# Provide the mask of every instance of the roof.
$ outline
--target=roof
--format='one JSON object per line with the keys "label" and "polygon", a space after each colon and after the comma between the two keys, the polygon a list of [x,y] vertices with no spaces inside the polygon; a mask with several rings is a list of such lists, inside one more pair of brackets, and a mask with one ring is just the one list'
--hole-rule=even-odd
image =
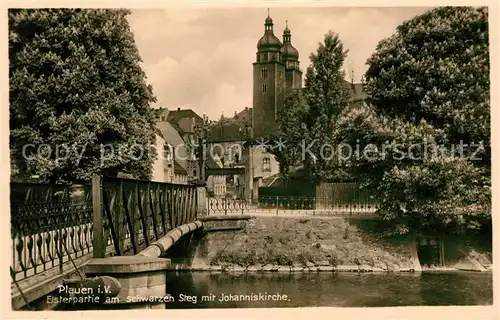
{"label": "roof", "polygon": [[167,120],[170,122],[174,123],[178,123],[178,121],[184,118],[194,118],[197,120],[203,121],[203,118],[201,117],[197,114],[191,109],[179,109],[175,110],[171,110],[169,111]]}
{"label": "roof", "polygon": [[221,123],[219,122],[209,128],[207,140],[209,142],[224,142],[239,141],[246,140],[250,138],[250,127],[241,122],[225,122]]}
{"label": "roof", "polygon": [[[361,83],[352,83],[345,80],[344,79],[344,84],[345,84],[350,88],[351,88],[353,92],[353,96],[352,96],[350,101],[355,102],[367,99],[367,95],[363,88],[363,84]],[[305,90],[306,88],[304,87],[300,90]],[[304,91],[301,92],[304,93]]]}
{"label": "roof", "polygon": [[189,153],[187,147],[179,134],[171,124],[167,122],[160,122],[155,124],[162,134],[164,140],[168,144],[175,148],[174,152],[175,160],[183,169],[187,171],[188,165],[187,161]]}
{"label": "roof", "polygon": [[174,173],[181,174],[187,174],[187,169],[182,166],[178,161],[174,159]]}
{"label": "roof", "polygon": [[353,93],[353,95],[351,99],[353,101],[358,101],[366,99],[367,96],[365,90],[364,92],[363,84],[361,83],[352,83],[345,80],[344,79],[345,84],[346,84],[352,89]]}
{"label": "roof", "polygon": [[170,124],[178,133],[182,133],[184,132],[180,126],[176,123],[170,123]]}
{"label": "roof", "polygon": [[236,113],[234,117],[229,120],[240,121],[244,121],[242,122],[249,124],[247,125],[251,125],[251,122],[253,110],[254,109],[246,107],[244,110],[238,113]]}
{"label": "roof", "polygon": [[205,162],[205,166],[208,168],[221,168],[221,166],[211,157],[206,157]]}
{"label": "roof", "polygon": [[154,127],[154,130],[157,135],[164,139],[163,133],[161,131],[158,127]]}
{"label": "roof", "polygon": [[151,108],[152,111],[155,117],[164,116],[168,116],[168,115],[170,111],[166,108],[161,107],[159,108]]}
{"label": "roof", "polygon": [[279,186],[279,173],[268,177],[262,180],[262,187],[275,187]]}

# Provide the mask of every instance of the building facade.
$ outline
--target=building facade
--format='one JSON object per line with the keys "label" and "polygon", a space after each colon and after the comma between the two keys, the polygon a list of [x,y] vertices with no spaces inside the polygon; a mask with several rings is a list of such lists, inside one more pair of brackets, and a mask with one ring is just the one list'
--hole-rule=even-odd
{"label": "building facade", "polygon": [[[175,110],[169,110],[166,108],[160,108],[155,110],[155,116],[156,122],[160,127],[165,125],[166,123],[174,129],[181,138],[186,149],[188,149],[198,142],[196,128],[202,126],[205,120],[205,116],[201,117],[191,109],[184,109],[178,108]],[[187,150],[191,156],[186,161],[185,165],[180,166],[185,169],[187,173],[187,180],[191,182],[199,179],[200,170],[198,162],[195,157],[196,150]]]}
{"label": "building facade", "polygon": [[[217,197],[226,197],[227,192],[226,188],[227,182],[227,176],[223,175],[209,175],[207,178],[207,190],[209,195]],[[222,162],[217,155],[212,156],[208,155],[205,162],[207,168],[223,168]]]}
{"label": "building facade", "polygon": [[186,169],[174,159],[173,154],[175,147],[167,141],[161,131],[157,129],[156,138],[156,145],[157,157],[153,163],[152,172],[152,181],[182,184],[188,184],[188,173]]}

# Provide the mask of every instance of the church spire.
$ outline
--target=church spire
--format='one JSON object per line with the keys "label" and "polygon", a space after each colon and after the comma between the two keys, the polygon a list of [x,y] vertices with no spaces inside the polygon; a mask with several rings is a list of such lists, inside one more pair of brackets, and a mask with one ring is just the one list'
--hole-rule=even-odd
{"label": "church spire", "polygon": [[289,28],[288,27],[288,20],[286,20],[286,28],[284,29],[283,36],[283,42],[286,43],[290,43],[291,41],[291,33]]}
{"label": "church spire", "polygon": [[265,21],[265,31],[272,31],[273,29],[273,21],[271,17],[270,16],[270,10],[268,7],[267,11],[268,9],[268,15]]}

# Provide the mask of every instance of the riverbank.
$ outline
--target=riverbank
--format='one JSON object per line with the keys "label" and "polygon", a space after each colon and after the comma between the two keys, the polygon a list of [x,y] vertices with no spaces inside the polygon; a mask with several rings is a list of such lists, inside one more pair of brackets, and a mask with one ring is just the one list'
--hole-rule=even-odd
{"label": "riverbank", "polygon": [[279,217],[254,217],[248,221],[244,230],[237,232],[220,232],[207,234],[203,240],[203,252],[198,252],[190,270],[232,271],[271,271],[298,272],[317,271],[362,272],[385,271],[415,271],[414,258],[411,251],[412,242],[404,237],[387,239],[364,231],[359,224],[345,219],[304,218],[298,219],[290,219]]}
{"label": "riverbank", "polygon": [[458,270],[475,271],[492,271],[491,253],[478,253],[469,247],[464,249],[464,244],[458,244],[464,239],[453,239],[445,245],[447,256],[445,266],[434,266],[420,265],[414,240],[410,237],[400,236],[385,237],[379,231],[378,222],[373,220],[356,220],[337,218],[306,217],[293,219],[270,216],[251,217],[242,231],[207,233],[202,241],[190,266],[176,265],[175,269],[204,271],[247,272],[272,271],[281,272],[310,272],[314,271],[337,272],[399,272],[428,271],[454,271]]}

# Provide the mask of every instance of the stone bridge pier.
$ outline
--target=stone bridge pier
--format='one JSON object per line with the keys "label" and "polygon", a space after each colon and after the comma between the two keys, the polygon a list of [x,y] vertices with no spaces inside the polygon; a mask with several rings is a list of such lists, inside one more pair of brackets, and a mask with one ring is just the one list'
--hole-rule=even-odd
{"label": "stone bridge pier", "polygon": [[194,222],[183,225],[172,230],[159,240],[151,244],[141,252],[133,256],[121,256],[93,259],[86,265],[85,272],[88,277],[113,277],[119,285],[118,292],[115,298],[109,299],[102,307],[109,306],[109,308],[117,309],[117,303],[122,308],[129,308],[135,305],[146,305],[150,308],[164,308],[165,300],[153,301],[155,297],[165,297],[167,285],[166,280],[168,271],[189,270],[193,263],[197,250],[202,250],[204,236],[209,232],[234,231],[243,229],[250,216],[246,215],[238,215],[236,216],[203,216]]}

